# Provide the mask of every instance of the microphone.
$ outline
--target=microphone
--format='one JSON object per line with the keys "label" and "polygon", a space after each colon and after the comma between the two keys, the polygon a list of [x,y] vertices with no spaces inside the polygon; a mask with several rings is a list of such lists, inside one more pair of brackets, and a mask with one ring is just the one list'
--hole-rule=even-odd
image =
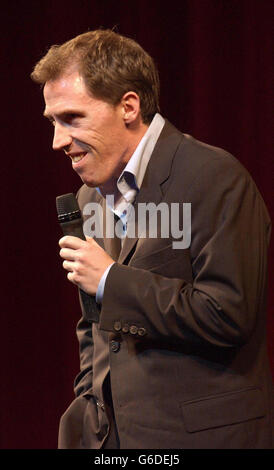
{"label": "microphone", "polygon": [[[82,215],[78,203],[77,199],[73,193],[69,193],[56,197],[56,205],[58,217],[58,221],[62,229],[64,235],[69,235],[77,237],[83,240],[87,240],[84,235],[82,226],[83,222]],[[99,313],[98,306],[96,303],[95,297],[91,296],[81,289],[79,289],[80,299],[83,309],[83,315],[85,319],[89,322],[99,322]]]}
{"label": "microphone", "polygon": [[58,221],[62,229],[64,235],[69,235],[77,237],[83,240],[87,240],[86,239],[83,232],[82,223],[83,225],[82,215],[76,198],[73,193],[69,193],[56,197],[56,205],[58,217]]}

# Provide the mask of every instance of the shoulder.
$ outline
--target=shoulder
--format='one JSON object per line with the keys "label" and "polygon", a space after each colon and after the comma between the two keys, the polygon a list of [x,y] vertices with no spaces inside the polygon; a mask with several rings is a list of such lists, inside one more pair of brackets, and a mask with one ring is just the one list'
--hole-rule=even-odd
{"label": "shoulder", "polygon": [[84,184],[80,188],[77,193],[77,198],[80,209],[82,210],[83,208],[87,203],[94,202],[100,203],[102,199],[102,197],[95,188],[91,188]]}
{"label": "shoulder", "polygon": [[256,184],[248,171],[241,163],[238,159],[229,152],[222,148],[205,143],[188,134],[181,132],[175,127],[167,121],[163,130],[163,142],[165,147],[165,139],[176,143],[175,151],[173,155],[170,176],[173,191],[179,199],[182,195],[183,200],[197,200],[200,204],[202,199],[213,200],[217,201],[224,198],[236,198],[240,199],[248,196],[253,201],[256,199],[262,207],[267,219],[269,218],[265,204]]}
{"label": "shoulder", "polygon": [[191,174],[195,175],[200,172],[222,171],[224,172],[230,170],[230,172],[239,174],[243,177],[247,178],[251,178],[248,172],[236,157],[224,149],[216,146],[210,145],[199,140],[188,134],[182,134],[181,146],[179,146],[175,161],[175,164],[180,165],[186,170],[186,168],[191,169]]}
{"label": "shoulder", "polygon": [[166,120],[165,132],[162,137],[166,136],[170,140],[176,140],[177,144],[172,163],[172,168],[173,178],[181,180],[185,189],[188,185],[192,185],[196,180],[200,180],[201,185],[203,181],[211,185],[228,181],[233,182],[235,179],[244,181],[255,186],[253,179],[245,167],[241,164],[239,160],[226,150],[222,148],[207,144],[199,140],[188,134],[182,133]]}

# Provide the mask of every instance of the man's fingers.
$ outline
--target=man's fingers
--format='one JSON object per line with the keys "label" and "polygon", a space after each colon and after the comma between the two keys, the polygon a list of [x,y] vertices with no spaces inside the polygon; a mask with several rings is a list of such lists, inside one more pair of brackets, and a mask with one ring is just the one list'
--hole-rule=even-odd
{"label": "man's fingers", "polygon": [[60,257],[67,260],[74,261],[76,256],[76,251],[69,248],[61,248],[60,252],[59,253]]}
{"label": "man's fingers", "polygon": [[85,241],[73,236],[65,236],[59,240],[60,250],[60,256],[63,260],[63,267],[67,272],[67,279],[89,294],[94,295],[97,291],[98,285],[101,278],[107,267],[114,261],[95,240],[88,236]]}
{"label": "man's fingers", "polygon": [[68,272],[67,277],[67,279],[71,282],[76,285],[78,285],[78,284],[75,280],[75,274],[72,272]]}
{"label": "man's fingers", "polygon": [[71,272],[75,271],[74,270],[74,263],[70,261],[65,260],[63,263],[63,268],[68,271]]}
{"label": "man's fingers", "polygon": [[87,243],[83,240],[77,237],[71,236],[63,236],[59,241],[59,246],[62,248],[68,248],[75,249],[73,250],[80,248],[83,244]]}

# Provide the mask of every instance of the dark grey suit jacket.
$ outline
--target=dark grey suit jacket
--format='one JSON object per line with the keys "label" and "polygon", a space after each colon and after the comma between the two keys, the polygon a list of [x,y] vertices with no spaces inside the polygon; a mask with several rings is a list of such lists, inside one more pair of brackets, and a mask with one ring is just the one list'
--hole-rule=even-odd
{"label": "dark grey suit jacket", "polygon": [[[199,448],[272,448],[273,390],[266,349],[266,314],[267,250],[270,234],[270,220],[262,198],[250,176],[237,160],[225,151],[204,144],[179,132],[167,121],[151,157],[136,203],[179,203],[181,223],[183,202],[191,203],[191,244],[188,249],[176,250],[172,248],[172,238],[129,238],[125,241],[117,263],[113,265],[107,278],[102,306],[98,309],[93,297],[81,298],[83,314],[77,328],[80,347],[81,371],[75,381],[76,399],[62,417],[60,427],[59,448],[100,448],[109,433],[103,383],[110,372],[113,405],[122,449]],[[97,201],[105,208],[105,203],[95,190],[83,186],[79,193],[79,203],[82,209],[88,201]],[[111,240],[97,240],[111,254]]]}

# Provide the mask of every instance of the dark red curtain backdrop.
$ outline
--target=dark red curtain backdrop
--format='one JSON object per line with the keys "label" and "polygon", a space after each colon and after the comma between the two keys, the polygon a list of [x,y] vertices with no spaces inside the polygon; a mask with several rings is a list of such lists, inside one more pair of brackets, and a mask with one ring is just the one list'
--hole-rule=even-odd
{"label": "dark red curtain backdrop", "polygon": [[[53,153],[51,146],[52,129],[42,117],[43,104],[41,91],[29,78],[32,67],[50,45],[62,42],[89,29],[116,26],[120,33],[136,38],[155,59],[159,68],[161,80],[161,113],[183,131],[211,144],[225,148],[236,156],[248,169],[257,183],[272,217],[274,212],[273,193],[273,150],[271,114],[272,100],[270,90],[273,48],[271,21],[272,13],[272,0],[183,0],[179,2],[99,0],[83,1],[15,1],[2,3],[1,24],[1,190],[1,331],[0,448],[56,448],[59,417],[73,398],[73,379],[78,369],[78,346],[75,336],[75,327],[80,313],[76,289],[67,282],[58,257],[58,240],[61,234],[56,220],[55,203],[56,195],[77,190],[81,183],[64,154]],[[274,372],[273,325],[273,243],[270,254],[269,319],[268,331],[270,360]]]}

